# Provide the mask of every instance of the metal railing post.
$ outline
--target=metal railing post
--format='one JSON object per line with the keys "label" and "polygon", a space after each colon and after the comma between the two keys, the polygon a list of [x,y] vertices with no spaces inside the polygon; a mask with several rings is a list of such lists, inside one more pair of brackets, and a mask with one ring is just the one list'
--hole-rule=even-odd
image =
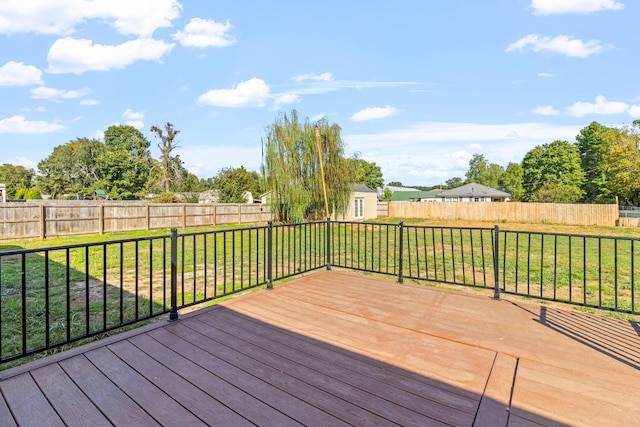
{"label": "metal railing post", "polygon": [[171,243],[170,247],[171,255],[170,253],[171,259],[170,284],[171,288],[171,307],[168,321],[174,321],[178,320],[177,297],[177,243],[178,237],[176,228],[171,228]]}
{"label": "metal railing post", "polygon": [[403,257],[404,235],[404,227],[403,222],[399,222],[399,238],[398,261],[398,283],[402,284],[404,282],[403,275]]}
{"label": "metal railing post", "polygon": [[325,247],[326,255],[326,270],[331,270],[331,218],[327,218],[326,221],[326,249]]}
{"label": "metal railing post", "polygon": [[500,233],[499,226],[495,225],[493,232],[493,256],[494,278],[494,299],[500,300],[499,272],[499,239]]}
{"label": "metal railing post", "polygon": [[273,251],[272,250],[273,240],[272,236],[273,226],[273,222],[268,220],[267,237],[267,289],[273,289],[272,266]]}

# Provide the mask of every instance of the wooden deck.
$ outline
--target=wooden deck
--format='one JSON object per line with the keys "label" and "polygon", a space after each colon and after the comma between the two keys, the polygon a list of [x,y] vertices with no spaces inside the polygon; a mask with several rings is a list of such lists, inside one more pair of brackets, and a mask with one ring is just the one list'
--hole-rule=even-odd
{"label": "wooden deck", "polygon": [[115,425],[220,426],[269,425],[386,425],[419,426],[640,425],[640,331],[638,324],[537,305],[529,305],[416,285],[404,285],[355,273],[332,271],[308,275],[269,291],[261,290],[184,316],[173,324],[165,321],[2,372],[0,408],[0,426]]}

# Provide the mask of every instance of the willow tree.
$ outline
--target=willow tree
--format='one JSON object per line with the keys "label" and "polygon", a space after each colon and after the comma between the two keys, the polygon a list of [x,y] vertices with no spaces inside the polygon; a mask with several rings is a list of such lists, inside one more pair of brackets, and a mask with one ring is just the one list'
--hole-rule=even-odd
{"label": "willow tree", "polygon": [[[271,209],[279,220],[286,222],[300,222],[306,219],[320,219],[325,217],[325,206],[320,158],[322,162],[327,199],[330,213],[345,213],[348,207],[355,176],[354,162],[345,157],[340,127],[335,124],[331,125],[324,119],[312,125],[307,118],[302,123],[298,117],[297,113],[294,109],[289,117],[283,112],[267,130],[267,134],[263,141],[263,171],[267,188],[270,193]],[[320,154],[318,151],[315,130],[316,125],[320,130]]]}

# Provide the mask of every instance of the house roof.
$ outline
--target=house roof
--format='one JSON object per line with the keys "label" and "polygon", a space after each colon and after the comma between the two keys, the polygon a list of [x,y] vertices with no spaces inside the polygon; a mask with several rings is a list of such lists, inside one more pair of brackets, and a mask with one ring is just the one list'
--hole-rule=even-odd
{"label": "house roof", "polygon": [[389,189],[393,193],[401,191],[419,191],[418,189],[409,187],[391,186],[386,186],[385,188]]}
{"label": "house roof", "polygon": [[376,191],[369,188],[361,184],[352,184],[352,188],[354,192],[374,193],[378,193]]}
{"label": "house roof", "polygon": [[432,190],[430,191],[400,191],[392,193],[390,201],[409,201],[414,199],[425,198],[433,198],[437,197],[442,193],[438,190]]}
{"label": "house roof", "polygon": [[508,193],[476,183],[469,183],[453,189],[440,192],[438,197],[508,197],[512,196]]}

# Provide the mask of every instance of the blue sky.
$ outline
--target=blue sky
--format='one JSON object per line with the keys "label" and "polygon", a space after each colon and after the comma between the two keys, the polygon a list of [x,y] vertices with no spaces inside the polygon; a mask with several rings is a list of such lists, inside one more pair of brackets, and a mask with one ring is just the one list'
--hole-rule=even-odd
{"label": "blue sky", "polygon": [[0,162],[34,168],[57,147],[79,137],[102,138],[102,132],[111,124],[130,124],[140,129],[152,143],[152,154],[158,158],[157,141],[148,128],[170,122],[181,131],[177,150],[188,169],[202,178],[214,177],[222,167],[240,167],[258,171],[261,161],[261,140],[278,115],[295,109],[313,122],[323,117],[340,126],[348,155],[356,154],[381,166],[386,181],[400,181],[406,185],[435,185],[455,176],[463,177],[473,153],[483,153],[488,160],[506,166],[509,161],[520,162],[525,153],[537,145],[560,139],[573,142],[578,131],[594,120],[610,126],[627,125],[640,117],[640,86],[638,82],[638,52],[640,3],[632,0],[500,0],[478,1],[389,0],[303,2],[299,1],[93,0],[0,0]]}

